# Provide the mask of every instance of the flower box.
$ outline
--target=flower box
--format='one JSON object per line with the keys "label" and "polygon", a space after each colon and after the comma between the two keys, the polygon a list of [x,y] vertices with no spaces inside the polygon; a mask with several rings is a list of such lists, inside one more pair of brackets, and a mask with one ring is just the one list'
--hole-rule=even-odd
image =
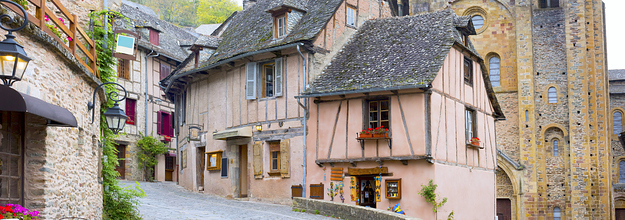
{"label": "flower box", "polygon": [[372,138],[373,136],[373,134],[359,134],[359,138]]}
{"label": "flower box", "polygon": [[386,138],[388,137],[388,133],[384,133],[380,134],[372,134],[373,136],[371,137],[376,138]]}

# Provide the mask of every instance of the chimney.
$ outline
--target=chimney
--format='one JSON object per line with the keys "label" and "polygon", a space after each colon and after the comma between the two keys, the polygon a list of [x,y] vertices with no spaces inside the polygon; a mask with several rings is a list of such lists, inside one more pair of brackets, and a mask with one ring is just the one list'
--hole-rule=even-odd
{"label": "chimney", "polygon": [[247,10],[250,7],[254,6],[254,4],[255,4],[257,0],[243,0],[243,10]]}

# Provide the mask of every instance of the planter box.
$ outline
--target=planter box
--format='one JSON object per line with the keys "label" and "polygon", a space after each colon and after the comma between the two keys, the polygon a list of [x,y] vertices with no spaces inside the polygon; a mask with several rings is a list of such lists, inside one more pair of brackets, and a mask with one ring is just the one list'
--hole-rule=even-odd
{"label": "planter box", "polygon": [[372,138],[373,136],[373,134],[359,134],[359,138]]}
{"label": "planter box", "polygon": [[383,133],[385,134],[373,134],[373,137],[376,138],[384,138],[388,137],[388,133]]}

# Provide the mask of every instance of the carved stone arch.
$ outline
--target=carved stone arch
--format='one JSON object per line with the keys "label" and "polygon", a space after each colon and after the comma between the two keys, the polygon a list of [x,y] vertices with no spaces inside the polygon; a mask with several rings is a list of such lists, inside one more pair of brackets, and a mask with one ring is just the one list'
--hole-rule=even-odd
{"label": "carved stone arch", "polygon": [[[508,14],[513,15],[512,11],[510,9],[510,5],[509,7],[508,3],[504,2],[501,0],[493,0],[496,2],[502,5],[506,10]],[[452,5],[457,3],[460,2],[469,1],[467,0],[454,0],[452,4]],[[512,16],[511,17],[512,19]]]}
{"label": "carved stone arch", "polygon": [[614,134],[614,113],[616,112],[620,112],[622,116],[622,124],[621,124],[624,128],[623,128],[625,132],[625,110],[625,109],[624,109],[620,107],[615,107],[611,109],[610,114],[610,119],[611,125],[609,129],[610,131],[610,133],[613,139],[618,140],[618,134]]}
{"label": "carved stone arch", "polygon": [[625,197],[619,196],[620,197],[615,197],[614,202],[614,208],[617,209],[625,209]]}
{"label": "carved stone arch", "polygon": [[551,128],[555,127],[559,129],[563,132],[564,137],[568,140],[568,133],[566,129],[562,125],[553,123],[551,124],[547,124],[549,125],[543,126],[543,127],[540,134],[543,140],[544,139],[545,134],[548,129]]}
{"label": "carved stone arch", "polygon": [[497,158],[497,166],[507,175],[510,180],[512,184],[513,190],[513,196],[519,195],[521,188],[521,184],[520,180],[522,177],[514,174],[518,174],[517,170],[513,164],[508,161],[500,155],[498,155]]}

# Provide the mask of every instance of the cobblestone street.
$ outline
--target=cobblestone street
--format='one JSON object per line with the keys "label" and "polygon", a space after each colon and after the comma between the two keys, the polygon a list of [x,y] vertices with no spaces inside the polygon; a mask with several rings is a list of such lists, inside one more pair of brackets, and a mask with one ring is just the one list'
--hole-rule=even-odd
{"label": "cobblestone street", "polygon": [[[147,195],[145,198],[140,198],[141,203],[139,209],[144,219],[148,220],[155,219],[334,219],[313,214],[294,212],[290,206],[246,201],[230,200],[215,196],[191,192],[171,182],[161,183],[138,182]],[[119,181],[123,186],[136,185],[131,181]]]}

